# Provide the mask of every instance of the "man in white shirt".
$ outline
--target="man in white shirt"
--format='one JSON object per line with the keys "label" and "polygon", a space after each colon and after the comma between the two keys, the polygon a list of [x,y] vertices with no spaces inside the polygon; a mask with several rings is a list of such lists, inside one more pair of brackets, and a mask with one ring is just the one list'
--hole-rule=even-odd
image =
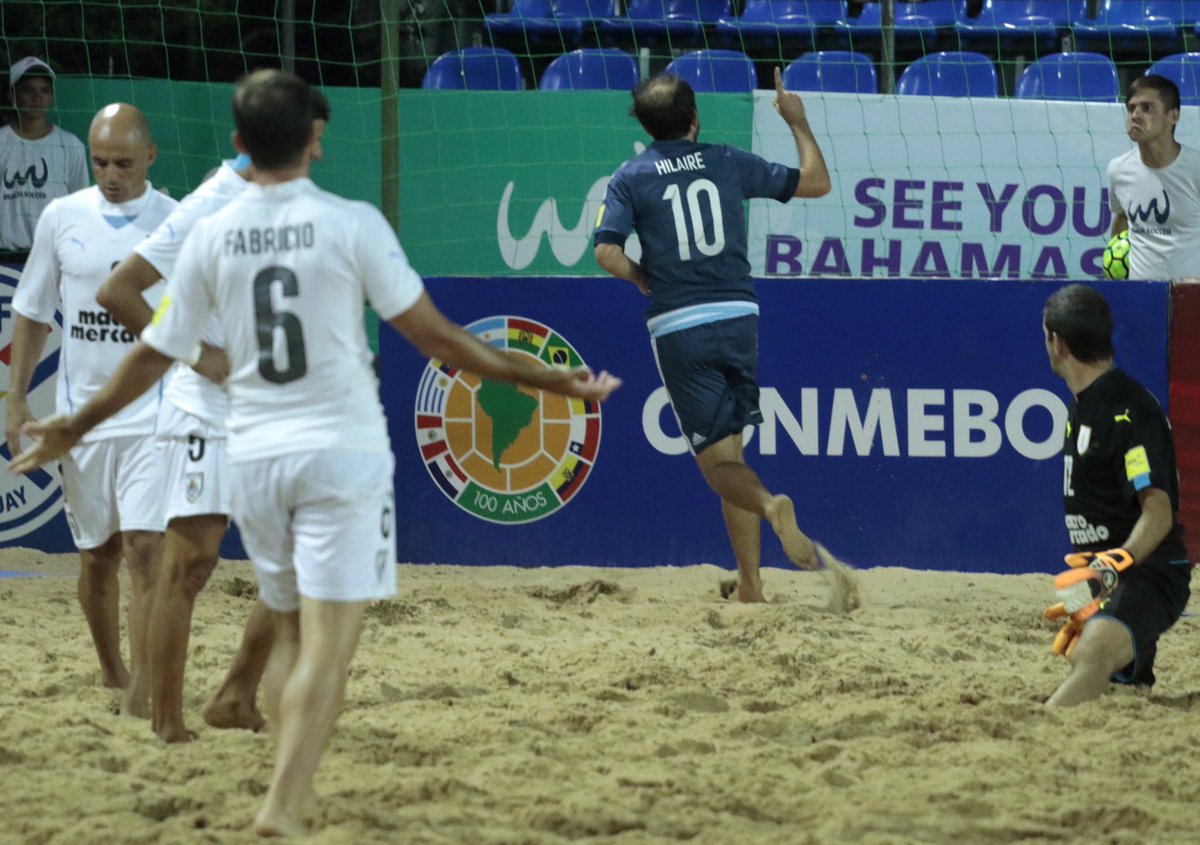
{"label": "man in white shirt", "polygon": [[7,96],[16,111],[12,124],[0,128],[0,253],[25,253],[31,248],[35,226],[42,212],[51,201],[87,187],[88,179],[85,148],[79,139],[51,123],[47,116],[54,102],[54,73],[45,62],[32,55],[15,62],[10,70]]}
{"label": "man in white shirt", "polygon": [[1179,90],[1175,83],[1162,76],[1149,75],[1135,78],[1129,87],[1126,104],[1128,134],[1137,147],[1113,159],[1108,165],[1107,177],[1110,184],[1109,203],[1114,214],[1111,235],[1129,230],[1129,279],[1172,279],[1200,276],[1200,151],[1180,144],[1175,139],[1175,129],[1181,114]]}
{"label": "man in white shirt", "polygon": [[[163,557],[151,618],[151,727],[166,742],[187,742],[194,738],[183,717],[183,689],[190,625],[196,598],[214,571],[231,510],[230,470],[226,456],[228,397],[219,383],[229,374],[220,326],[214,317],[206,331],[201,360],[194,369],[178,363],[167,380],[157,434],[167,472]],[[243,192],[253,174],[248,155],[222,163],[211,177],[184,199],[169,218],[116,267],[101,289],[97,300],[132,332],[140,335],[154,314],[143,295],[163,278],[171,277],[183,243],[197,221],[218,210]],[[272,645],[274,628],[268,607],[259,598],[247,620],[241,643],[223,682],[201,713],[210,727],[260,730],[264,721],[256,706],[256,692]],[[329,119],[329,107],[322,94],[313,91],[321,131]]]}
{"label": "man in white shirt", "polygon": [[223,328],[230,365],[229,455],[234,472],[234,513],[254,565],[262,597],[273,613],[277,636],[266,674],[266,707],[278,738],[274,777],[254,826],[261,835],[304,835],[316,767],[333,730],[368,602],[395,595],[395,509],[390,446],[361,316],[366,302],[425,355],[482,376],[595,401],[604,400],[621,382],[606,373],[553,369],[499,352],[447,320],[432,302],[383,216],[373,207],[319,191],[307,177],[320,136],[310,88],[293,74],[261,70],[240,83],[234,97],[236,145],[253,157],[255,183],[222,210],[199,221],[185,243],[167,294],[140,342],[101,394],[73,417],[28,427],[39,444],[13,462],[14,471],[27,471],[56,456],[162,376],[174,358],[196,357],[208,315],[216,313]]}
{"label": "man in white shirt", "polygon": [[[113,266],[171,213],[177,203],[152,188],[146,177],[157,151],[143,113],[127,104],[112,104],[98,112],[89,131],[89,145],[96,185],[51,202],[38,222],[32,251],[11,303],[15,318],[6,420],[6,444],[13,454],[20,451],[20,427],[32,419],[25,396],[34,370],[41,359],[48,330],[57,310],[63,314],[63,337],[57,382],[56,409],[59,414],[75,413],[99,391],[137,340],[96,303],[97,292]],[[98,653],[104,686],[125,689],[120,710],[129,716],[149,716],[148,622],[163,529],[161,465],[155,453],[153,436],[161,391],[151,380],[123,412],[95,429],[59,463],[68,523],[81,557],[79,599]],[[133,591],[128,610],[132,675],[121,658],[118,569],[123,555],[129,564]],[[160,290],[150,292],[155,302],[162,295]]]}

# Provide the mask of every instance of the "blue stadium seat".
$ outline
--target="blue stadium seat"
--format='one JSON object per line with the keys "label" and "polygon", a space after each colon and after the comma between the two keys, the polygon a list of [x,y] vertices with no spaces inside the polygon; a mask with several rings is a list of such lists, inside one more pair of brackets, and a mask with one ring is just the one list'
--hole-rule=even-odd
{"label": "blue stadium seat", "polygon": [[1086,8],[1087,0],[984,0],[979,14],[973,17],[967,16],[968,0],[959,0],[956,28],[964,47],[1002,44],[1010,47],[1015,42],[1031,42],[1042,48],[1053,48],[1062,33],[1069,27],[1073,9]]}
{"label": "blue stadium seat", "polygon": [[904,95],[994,97],[998,96],[998,80],[995,68],[990,58],[978,53],[962,51],[933,53],[917,59],[904,70],[897,83],[897,93]]}
{"label": "blue stadium seat", "polygon": [[1157,61],[1147,70],[1147,74],[1154,74],[1163,76],[1174,81],[1180,90],[1181,104],[1187,106],[1200,105],[1200,53],[1193,52],[1173,55]]}
{"label": "blue stadium seat", "polygon": [[1086,3],[1078,3],[1072,7],[1071,25],[1077,48],[1089,47],[1108,54],[1116,53],[1127,54],[1177,49],[1182,43],[1182,28],[1195,26],[1197,22],[1196,3],[1178,0],[1100,0],[1095,19],[1086,16]]}
{"label": "blue stadium seat", "polygon": [[630,91],[638,83],[638,69],[634,58],[625,52],[615,49],[579,49],[557,57],[543,72],[539,84],[539,89],[545,91],[595,89],[621,90]]}
{"label": "blue stadium seat", "polygon": [[719,18],[731,15],[731,0],[629,0],[625,16],[606,20],[601,23],[601,32],[607,36],[632,40],[637,43],[667,41],[674,42],[702,42],[704,28],[713,26]]}
{"label": "blue stadium seat", "polygon": [[[922,52],[928,52],[936,44],[943,33],[953,29],[957,21],[956,10],[957,0],[923,0],[923,2],[896,2],[895,7],[895,38],[898,45],[908,44],[921,48]],[[864,3],[859,16],[848,16],[838,27],[853,49],[857,45],[878,44],[882,38],[882,24],[881,3],[877,1]]]}
{"label": "blue stadium seat", "polygon": [[673,60],[664,71],[687,81],[696,92],[751,93],[756,86],[756,75],[753,63],[745,54],[734,50],[708,49],[686,53]]}
{"label": "blue stadium seat", "polygon": [[783,73],[783,84],[786,89],[796,91],[808,91],[862,93],[873,94],[878,93],[877,74],[872,60],[864,54],[850,51],[813,51],[788,64]]}
{"label": "blue stadium seat", "polygon": [[488,47],[472,47],[446,53],[438,57],[428,68],[422,82],[422,89],[461,90],[521,90],[522,83],[518,62],[514,54],[505,49]]}
{"label": "blue stadium seat", "polygon": [[559,20],[555,18],[553,0],[514,0],[511,11],[507,13],[484,15],[484,26],[493,44],[535,44],[542,41],[575,44],[581,39],[582,21],[575,19]]}
{"label": "blue stadium seat", "polygon": [[731,42],[752,41],[780,41],[803,39],[813,43],[822,32],[833,34],[847,16],[846,0],[746,0],[741,16],[720,18],[716,24],[716,31]]}
{"label": "blue stadium seat", "polygon": [[1085,52],[1051,54],[1040,58],[1025,68],[1017,82],[1015,97],[1022,99],[1115,102],[1120,98],[1116,67],[1110,58],[1101,54]]}

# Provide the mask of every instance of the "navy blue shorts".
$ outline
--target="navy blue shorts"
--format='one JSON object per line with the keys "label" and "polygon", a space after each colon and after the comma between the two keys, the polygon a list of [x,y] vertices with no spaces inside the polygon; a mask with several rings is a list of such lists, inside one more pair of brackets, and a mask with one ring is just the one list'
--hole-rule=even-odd
{"label": "navy blue shorts", "polygon": [[700,454],[707,447],[733,434],[741,432],[745,426],[762,422],[756,376],[758,350],[757,315],[748,315],[697,326],[663,335],[652,340],[659,371],[678,422],[693,454]]}
{"label": "navy blue shorts", "polygon": [[1132,639],[1135,657],[1133,661],[1112,677],[1118,683],[1152,687],[1155,681],[1153,668],[1158,638],[1176,622],[1186,607],[1190,594],[1190,571],[1187,565],[1174,565],[1164,562],[1154,562],[1150,559],[1123,572],[1117,587],[1096,616],[1113,619],[1126,627]]}

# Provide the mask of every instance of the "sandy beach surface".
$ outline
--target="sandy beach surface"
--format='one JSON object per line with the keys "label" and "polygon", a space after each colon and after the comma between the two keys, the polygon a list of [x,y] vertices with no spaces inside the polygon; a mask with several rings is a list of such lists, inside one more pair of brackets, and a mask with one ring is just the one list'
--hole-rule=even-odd
{"label": "sandy beach surface", "polygon": [[[882,567],[862,572],[867,605],[847,617],[823,612],[828,589],[819,574],[766,570],[769,605],[746,607],[719,598],[717,567],[629,569],[401,566],[397,599],[372,606],[349,684],[346,707],[317,778],[314,843],[464,843],[470,845],[589,843],[902,843],[1125,843],[1199,843],[1200,630],[1187,616],[1160,643],[1157,686],[1150,692],[1122,689],[1074,710],[1048,711],[1041,704],[1065,674],[1067,665],[1048,652],[1055,626],[1042,620],[1050,577],[933,573]],[[144,722],[116,717],[112,693],[98,686],[96,659],[75,595],[76,558],[9,548],[0,552],[0,569],[38,573],[0,579],[0,843],[247,843],[258,841],[248,829],[270,777],[271,736],[207,728],[198,711],[224,675],[254,598],[248,564],[222,563],[196,606],[185,699],[187,721],[200,737],[189,745],[164,747]]]}

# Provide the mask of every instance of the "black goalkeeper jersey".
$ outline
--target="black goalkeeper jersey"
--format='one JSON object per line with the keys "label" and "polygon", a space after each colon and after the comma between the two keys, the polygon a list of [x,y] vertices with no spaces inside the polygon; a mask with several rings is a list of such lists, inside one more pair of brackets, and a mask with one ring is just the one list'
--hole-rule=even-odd
{"label": "black goalkeeper jersey", "polygon": [[[1179,488],[1174,445],[1169,423],[1154,396],[1120,369],[1113,369],[1100,377],[1076,397],[1069,414],[1064,445],[1064,500],[1065,520],[1071,543],[1075,551],[1098,551],[1124,545],[1141,513],[1138,492],[1151,486],[1169,493],[1173,514],[1179,509]],[[1165,563],[1186,561],[1187,557],[1181,525],[1174,519],[1172,529],[1149,559]]]}

